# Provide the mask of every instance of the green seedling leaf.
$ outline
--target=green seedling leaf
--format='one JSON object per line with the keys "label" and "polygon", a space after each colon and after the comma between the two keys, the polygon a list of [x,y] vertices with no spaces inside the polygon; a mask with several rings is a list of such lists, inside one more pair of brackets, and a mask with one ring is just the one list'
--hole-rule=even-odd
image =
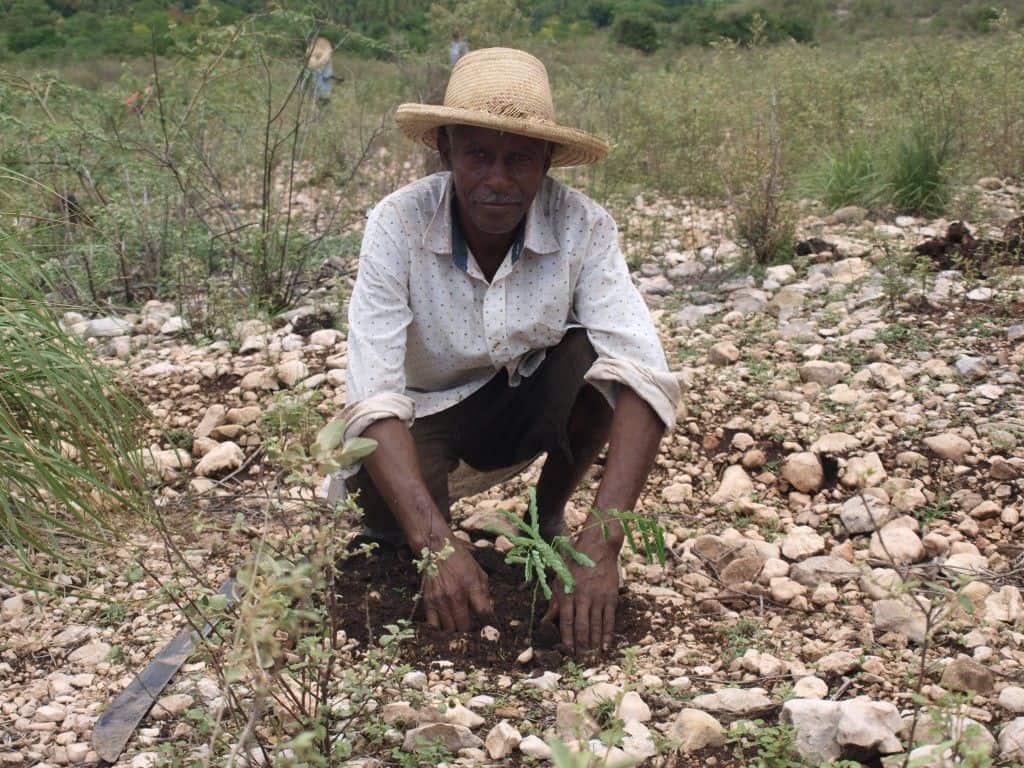
{"label": "green seedling leaf", "polygon": [[959,592],[956,595],[957,600],[962,610],[969,615],[973,615],[975,612],[975,606],[968,596]]}
{"label": "green seedling leaf", "polygon": [[357,437],[346,440],[336,460],[343,466],[348,466],[360,460],[373,453],[377,446],[377,442],[373,439],[360,437]]}
{"label": "green seedling leaf", "polygon": [[347,423],[344,419],[337,418],[333,420],[326,425],[318,432],[317,437],[311,449],[312,455],[316,458],[324,457],[336,449],[342,442]]}
{"label": "green seedling leaf", "polygon": [[281,462],[287,464],[301,464],[307,462],[309,458],[304,447],[298,443],[290,443],[283,452],[280,457]]}
{"label": "green seedling leaf", "polygon": [[208,609],[215,612],[220,612],[225,610],[229,604],[229,600],[226,595],[218,594],[214,594],[208,598]]}

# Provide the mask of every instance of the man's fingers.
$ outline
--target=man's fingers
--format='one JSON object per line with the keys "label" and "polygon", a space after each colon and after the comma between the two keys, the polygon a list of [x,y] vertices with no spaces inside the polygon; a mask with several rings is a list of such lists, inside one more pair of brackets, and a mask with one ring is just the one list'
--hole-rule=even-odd
{"label": "man's fingers", "polygon": [[434,628],[440,628],[441,626],[440,618],[437,610],[433,606],[432,602],[426,602],[425,608],[427,623]]}
{"label": "man's fingers", "polygon": [[440,604],[438,608],[440,616],[442,629],[447,632],[455,632],[456,626],[452,602],[450,598],[446,596],[439,601]]}
{"label": "man's fingers", "polygon": [[601,640],[601,647],[603,651],[609,650],[613,642],[615,626],[616,602],[614,598],[606,603],[603,612]]}
{"label": "man's fingers", "polygon": [[571,649],[575,649],[574,628],[574,604],[571,596],[566,596],[563,598],[556,596],[555,600],[559,602],[559,607],[558,611],[559,619],[559,625],[562,644]]}
{"label": "man's fingers", "polygon": [[471,627],[470,613],[467,595],[463,594],[453,599],[454,604],[453,609],[453,617],[456,630],[460,632],[468,632]]}
{"label": "man's fingers", "polygon": [[575,619],[574,623],[575,633],[575,642],[574,647],[577,651],[590,649],[590,611],[591,607],[590,602],[580,598],[575,606]]}
{"label": "man's fingers", "polygon": [[495,614],[492,602],[486,588],[470,590],[469,595],[470,606],[474,614],[490,622],[494,620]]}
{"label": "man's fingers", "polygon": [[553,622],[559,617],[559,603],[557,597],[553,596],[550,602],[546,612],[542,618],[542,622]]}
{"label": "man's fingers", "polygon": [[600,601],[591,605],[590,618],[589,647],[593,650],[597,650],[601,648],[601,642],[603,631],[604,602]]}

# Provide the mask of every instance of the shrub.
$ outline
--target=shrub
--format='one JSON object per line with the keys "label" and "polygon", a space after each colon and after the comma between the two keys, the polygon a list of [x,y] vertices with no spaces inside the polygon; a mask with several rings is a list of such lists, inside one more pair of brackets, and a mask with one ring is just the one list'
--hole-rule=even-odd
{"label": "shrub", "polygon": [[617,43],[639,50],[647,54],[651,54],[659,48],[660,42],[658,30],[654,22],[649,19],[634,15],[626,15],[617,19],[614,26],[614,36]]}
{"label": "shrub", "polygon": [[780,12],[727,9],[719,12],[703,6],[693,6],[680,15],[680,19],[675,28],[675,37],[680,43],[708,45],[721,40],[726,40],[745,45],[780,42],[791,39],[797,42],[810,42],[814,40],[817,23],[817,16],[797,10],[788,10]]}
{"label": "shrub", "polygon": [[595,0],[587,6],[586,14],[588,18],[596,27],[601,28],[610,26],[615,19],[615,10],[612,4],[604,0]]}
{"label": "shrub", "polygon": [[718,160],[727,179],[727,189],[731,204],[735,209],[735,233],[738,239],[748,245],[758,263],[772,263],[790,259],[793,255],[795,240],[795,215],[790,201],[787,197],[787,170],[783,156],[783,140],[779,131],[776,93],[771,93],[765,115],[760,116],[750,136],[742,141],[742,149],[738,155],[732,157],[724,153]]}
{"label": "shrub", "polygon": [[992,32],[1000,18],[1000,12],[997,8],[990,6],[982,6],[980,7],[969,7],[961,11],[961,17],[965,25],[973,32],[979,34],[987,34]]}

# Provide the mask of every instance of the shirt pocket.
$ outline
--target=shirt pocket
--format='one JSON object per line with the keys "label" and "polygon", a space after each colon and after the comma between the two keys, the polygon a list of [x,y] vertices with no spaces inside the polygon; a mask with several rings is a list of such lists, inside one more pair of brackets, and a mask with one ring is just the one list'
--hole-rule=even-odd
{"label": "shirt pocket", "polygon": [[514,274],[516,279],[507,284],[506,313],[509,338],[515,354],[522,354],[530,350],[549,348],[556,345],[563,337],[569,322],[572,294],[568,264],[560,254],[539,255],[535,254],[524,254],[522,266],[528,267]]}

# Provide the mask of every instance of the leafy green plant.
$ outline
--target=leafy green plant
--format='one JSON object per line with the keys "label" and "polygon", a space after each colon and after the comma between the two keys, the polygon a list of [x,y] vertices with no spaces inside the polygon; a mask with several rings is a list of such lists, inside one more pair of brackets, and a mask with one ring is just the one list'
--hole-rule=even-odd
{"label": "leafy green plant", "polygon": [[782,724],[768,725],[761,721],[755,721],[751,726],[739,732],[730,739],[738,759],[742,761],[743,768],[807,768],[799,757],[794,748],[795,735],[792,727]]}
{"label": "leafy green plant", "polygon": [[428,547],[424,547],[421,551],[421,557],[414,560],[417,571],[425,577],[436,577],[438,573],[439,564],[449,558],[455,551],[450,541],[446,539],[441,549],[436,551],[432,550]]}
{"label": "leafy green plant", "polygon": [[648,54],[654,53],[661,45],[657,27],[653,21],[635,14],[620,16],[613,24],[615,42]]}
{"label": "leafy green plant", "polygon": [[429,742],[423,741],[418,744],[415,751],[410,753],[396,746],[391,752],[392,757],[400,768],[426,768],[436,766],[443,763],[448,764],[453,758],[452,753],[440,742]]}
{"label": "leafy green plant", "polygon": [[661,565],[666,563],[666,548],[663,528],[655,518],[630,511],[626,512],[616,511],[611,516],[622,525],[627,543],[634,552],[643,556],[648,563],[656,562]]}
{"label": "leafy green plant", "polygon": [[[549,582],[556,576],[561,582],[565,594],[571,594],[575,588],[575,581],[562,555],[585,567],[594,567],[594,562],[588,556],[575,550],[567,536],[555,536],[549,543],[541,534],[535,489],[530,488],[528,511],[529,522],[507,510],[498,510],[503,518],[520,532],[508,537],[513,546],[506,554],[505,563],[522,565],[524,569],[524,583],[534,582],[532,598],[531,617],[528,635],[532,636],[538,590],[543,592],[545,599],[550,600],[554,596]],[[494,535],[506,535],[502,530],[492,529]]]}
{"label": "leafy green plant", "polygon": [[302,467],[312,461],[321,475],[332,474],[359,461],[372,453],[377,445],[376,441],[369,438],[359,437],[344,439],[347,421],[340,417],[333,420],[319,430],[315,439],[307,450],[302,442],[297,440],[286,443],[281,454],[282,463],[290,467]]}
{"label": "leafy green plant", "polygon": [[941,492],[936,495],[935,499],[928,504],[921,507],[914,511],[914,515],[920,522],[922,526],[926,527],[937,520],[946,519],[952,515],[953,511],[951,502],[947,494]]}

